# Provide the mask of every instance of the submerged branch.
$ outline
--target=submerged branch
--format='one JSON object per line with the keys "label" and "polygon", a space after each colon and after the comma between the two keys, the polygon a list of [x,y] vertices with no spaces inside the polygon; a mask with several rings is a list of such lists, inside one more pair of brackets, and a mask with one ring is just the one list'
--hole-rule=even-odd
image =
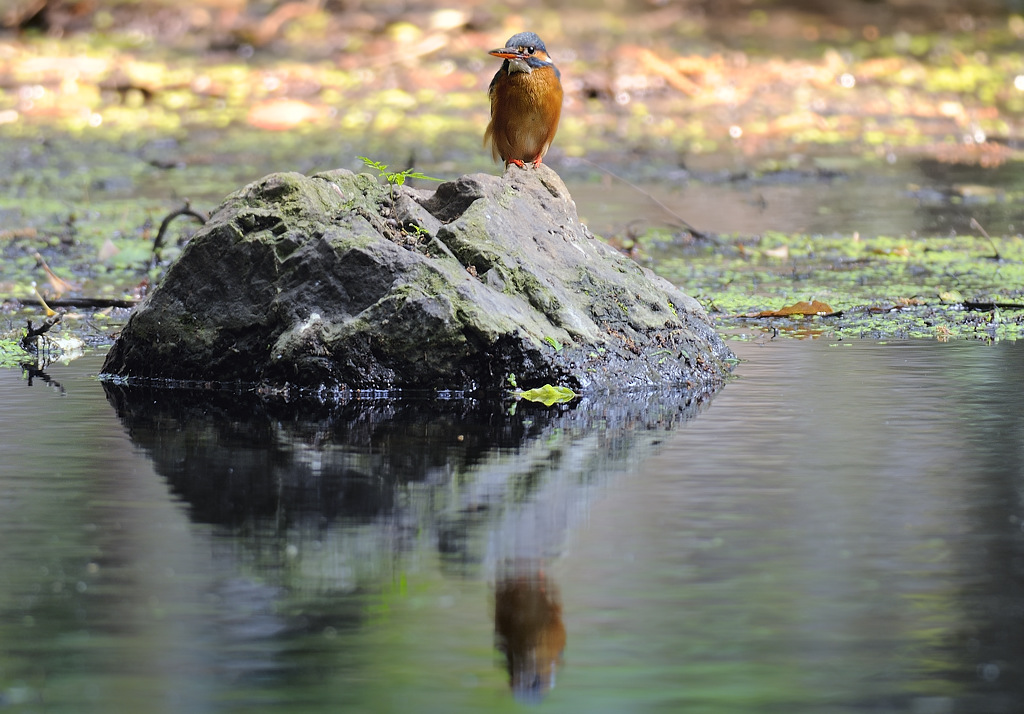
{"label": "submerged branch", "polygon": [[163,219],[161,223],[154,241],[152,255],[152,265],[156,265],[160,259],[160,252],[163,246],[164,238],[166,232],[171,222],[176,218],[180,216],[189,216],[194,218],[202,224],[208,222],[209,216],[201,211],[197,211],[191,208],[190,200],[186,199],[182,208],[170,213]]}
{"label": "submerged branch", "polygon": [[20,345],[27,351],[34,351],[37,347],[39,337],[48,332],[62,320],[65,314],[65,311],[59,311],[44,320],[40,327],[34,328],[31,320],[27,320],[27,333],[22,339]]}
{"label": "submerged branch", "polygon": [[627,179],[601,165],[582,157],[578,157],[577,159],[605,173],[615,179],[620,181],[639,193],[645,196],[680,223],[676,226],[688,232],[696,239],[717,242],[715,235],[696,229],[691,225],[679,214],[657,198]]}
{"label": "submerged branch", "polygon": [[141,301],[137,299],[127,299],[96,297],[92,298],[88,297],[80,297],[76,298],[51,299],[48,304],[53,308],[81,308],[94,309],[117,308],[133,308]]}
{"label": "submerged branch", "polygon": [[970,222],[970,226],[981,233],[988,241],[993,250],[993,255],[988,257],[992,260],[1001,261],[1001,256],[993,240],[987,232],[976,219],[972,217]]}

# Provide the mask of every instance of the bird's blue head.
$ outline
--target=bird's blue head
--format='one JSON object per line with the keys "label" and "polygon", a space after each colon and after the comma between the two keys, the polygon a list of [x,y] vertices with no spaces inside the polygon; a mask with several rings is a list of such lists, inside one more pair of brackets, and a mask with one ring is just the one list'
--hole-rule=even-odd
{"label": "bird's blue head", "polygon": [[546,46],[539,36],[532,32],[523,32],[512,36],[506,42],[504,47],[490,51],[491,55],[503,58],[507,61],[509,71],[517,71],[528,72],[545,66],[554,68],[554,64],[547,52]]}

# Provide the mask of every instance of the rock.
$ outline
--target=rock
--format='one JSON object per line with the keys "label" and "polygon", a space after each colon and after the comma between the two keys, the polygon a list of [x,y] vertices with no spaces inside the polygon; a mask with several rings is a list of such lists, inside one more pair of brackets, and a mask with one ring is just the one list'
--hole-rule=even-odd
{"label": "rock", "polygon": [[258,383],[267,391],[420,388],[460,390],[508,388],[511,374],[522,389],[551,382],[580,390],[663,387],[709,390],[723,382],[732,356],[695,300],[592,236],[580,221],[566,187],[549,167],[523,170],[513,166],[502,177],[475,173],[441,185],[433,192],[380,185],[373,176],[338,170],[307,177],[296,173],[272,174],[230,195],[169,269],[161,285],[136,309],[104,362],[106,376],[131,381],[171,380]]}

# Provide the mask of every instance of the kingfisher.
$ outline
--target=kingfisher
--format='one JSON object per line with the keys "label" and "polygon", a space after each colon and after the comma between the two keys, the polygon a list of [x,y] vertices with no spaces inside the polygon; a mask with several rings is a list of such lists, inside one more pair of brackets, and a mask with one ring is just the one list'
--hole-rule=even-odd
{"label": "kingfisher", "polygon": [[563,98],[559,71],[548,54],[544,42],[533,32],[522,32],[509,38],[504,47],[489,51],[490,55],[505,59],[493,78],[488,89],[491,118],[484,135],[484,144],[490,141],[493,160],[503,159],[507,168],[511,163],[525,169],[525,161],[536,167],[540,165],[551,144],[558,127]]}

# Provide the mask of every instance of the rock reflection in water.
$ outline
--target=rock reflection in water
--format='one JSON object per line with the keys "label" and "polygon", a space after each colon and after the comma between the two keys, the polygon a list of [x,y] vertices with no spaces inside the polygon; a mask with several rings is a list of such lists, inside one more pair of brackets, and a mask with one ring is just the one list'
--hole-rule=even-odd
{"label": "rock reflection in water", "polygon": [[[269,519],[286,528],[309,522],[322,526],[338,520],[366,525],[385,522],[436,529],[440,552],[466,563],[553,555],[569,521],[592,485],[651,453],[667,432],[695,414],[708,396],[658,393],[632,395],[628,398],[588,398],[550,408],[525,402],[514,405],[507,401],[413,399],[348,402],[340,405],[262,403],[257,397],[230,393],[128,387],[106,383],[105,392],[134,443],[149,454],[156,469],[187,504],[194,521],[233,526]],[[523,554],[495,546],[494,539],[519,542]],[[537,533],[537,528],[562,530],[561,534]],[[544,496],[545,505],[523,508]]]}
{"label": "rock reflection in water", "polygon": [[[263,587],[281,601],[260,611],[302,612],[302,622],[330,624],[340,618],[356,629],[371,626],[364,618],[354,617],[365,594],[386,591],[399,571],[404,572],[403,558],[432,542],[441,577],[463,582],[466,578],[494,582],[494,631],[507,660],[512,688],[518,698],[536,701],[550,689],[566,639],[557,592],[549,573],[574,525],[582,519],[611,474],[620,473],[652,453],[670,431],[697,413],[707,396],[655,393],[581,400],[552,408],[506,401],[408,399],[393,401],[356,401],[332,406],[267,404],[239,394],[134,388],[105,384],[106,393],[134,443],[149,455],[155,468],[186,503],[192,520],[226,528],[225,572],[257,570]],[[284,634],[309,629],[282,621]]]}

